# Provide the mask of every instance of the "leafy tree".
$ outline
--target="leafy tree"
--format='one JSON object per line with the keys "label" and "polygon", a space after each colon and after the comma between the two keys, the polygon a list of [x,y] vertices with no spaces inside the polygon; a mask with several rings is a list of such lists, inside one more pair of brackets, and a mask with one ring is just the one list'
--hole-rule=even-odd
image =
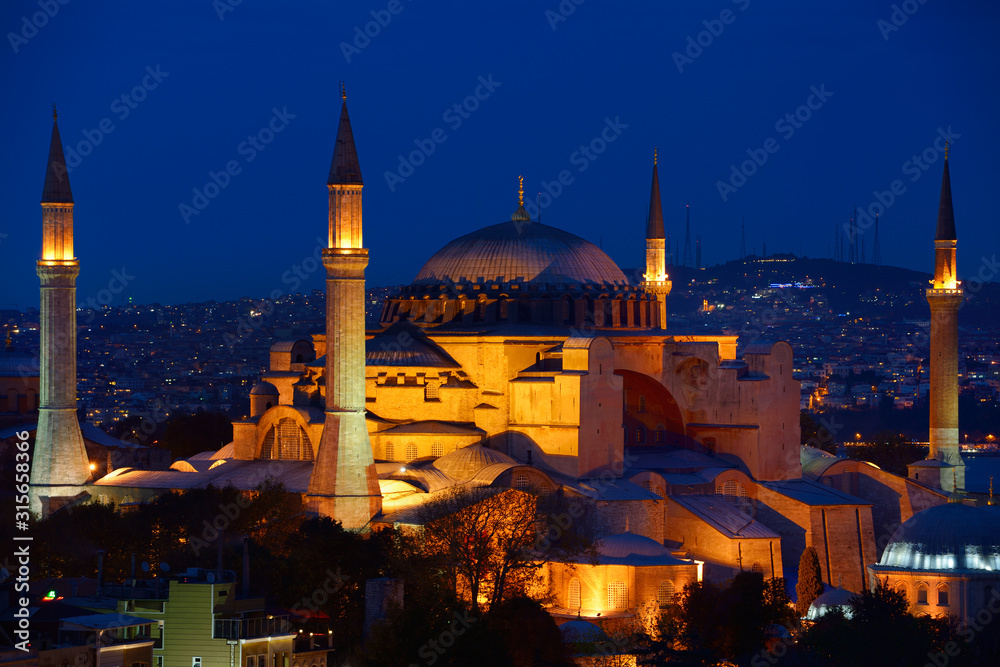
{"label": "leafy tree", "polygon": [[808,546],[803,552],[800,558],[796,588],[797,601],[795,607],[800,618],[806,615],[812,602],[824,592],[824,586],[818,556],[814,547]]}
{"label": "leafy tree", "polygon": [[486,599],[488,608],[517,593],[523,593],[533,580],[540,566],[532,557],[530,550],[535,540],[539,523],[538,500],[535,495],[512,489],[485,488],[461,488],[447,494],[441,499],[424,506],[421,511],[426,550],[435,557],[458,589],[467,593],[473,614],[479,616],[481,600]]}

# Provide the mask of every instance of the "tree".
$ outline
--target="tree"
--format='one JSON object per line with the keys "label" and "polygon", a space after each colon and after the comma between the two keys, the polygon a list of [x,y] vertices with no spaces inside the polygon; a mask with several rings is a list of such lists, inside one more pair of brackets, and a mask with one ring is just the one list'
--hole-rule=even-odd
{"label": "tree", "polygon": [[485,600],[489,608],[516,593],[523,593],[533,580],[540,566],[531,556],[531,548],[535,540],[539,523],[538,502],[534,495],[517,490],[482,487],[474,489],[458,488],[422,508],[421,519],[424,526],[425,549],[436,557],[459,590],[467,594],[474,615],[479,615],[481,601]]}
{"label": "tree", "polygon": [[798,574],[798,581],[796,585],[796,593],[797,601],[795,607],[800,618],[806,616],[810,606],[824,591],[824,586],[818,556],[814,547],[808,546],[803,552],[800,558]]}

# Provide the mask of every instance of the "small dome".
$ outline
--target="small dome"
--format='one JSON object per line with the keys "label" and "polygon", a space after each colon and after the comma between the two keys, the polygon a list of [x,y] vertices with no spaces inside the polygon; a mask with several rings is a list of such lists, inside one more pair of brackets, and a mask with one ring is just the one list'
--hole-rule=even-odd
{"label": "small dome", "polygon": [[573,620],[560,625],[559,629],[564,643],[593,643],[608,641],[608,636],[600,627],[593,623],[581,620]]}
{"label": "small dome", "polygon": [[612,558],[628,558],[636,556],[645,557],[655,557],[670,556],[669,551],[661,544],[647,537],[629,532],[619,534],[600,539],[595,546],[600,555]]}
{"label": "small dome", "polygon": [[516,461],[503,453],[477,444],[461,448],[437,459],[432,465],[459,481],[468,479],[487,466],[500,463],[502,464],[517,465]]}
{"label": "small dome", "polygon": [[966,570],[1000,571],[1000,516],[991,508],[982,508],[953,503],[933,507],[919,512],[903,523],[887,546],[877,567],[885,567],[912,570],[935,570],[939,571]]}
{"label": "small dome", "polygon": [[251,396],[255,395],[278,396],[280,391],[270,382],[262,381],[253,387],[250,392]]}
{"label": "small dome", "polygon": [[836,587],[829,587],[820,596],[816,598],[810,606],[806,618],[809,620],[816,620],[828,613],[839,607],[843,610],[846,616],[850,618],[853,613],[850,606],[850,601],[855,595],[855,594],[842,588]]}

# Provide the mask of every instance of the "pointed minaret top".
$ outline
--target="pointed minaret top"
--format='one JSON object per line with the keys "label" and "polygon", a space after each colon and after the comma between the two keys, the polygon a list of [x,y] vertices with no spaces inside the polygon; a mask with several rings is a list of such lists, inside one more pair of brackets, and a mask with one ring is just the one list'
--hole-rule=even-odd
{"label": "pointed minaret top", "polygon": [[944,162],[942,182],[935,240],[957,240],[951,194],[950,175],[949,162],[947,158],[947,147],[946,150],[946,157]]}
{"label": "pointed minaret top", "polygon": [[657,156],[656,150],[654,148],[654,164],[652,180],[651,193],[647,223],[646,239],[665,239],[665,235],[658,177]]}
{"label": "pointed minaret top", "polygon": [[342,83],[342,92],[343,103],[333,156],[327,185],[335,185],[350,184],[363,185],[359,163],[346,103],[346,93]]}
{"label": "pointed minaret top", "polygon": [[53,105],[53,127],[41,203],[73,203],[73,199],[65,160],[56,118],[56,109]]}

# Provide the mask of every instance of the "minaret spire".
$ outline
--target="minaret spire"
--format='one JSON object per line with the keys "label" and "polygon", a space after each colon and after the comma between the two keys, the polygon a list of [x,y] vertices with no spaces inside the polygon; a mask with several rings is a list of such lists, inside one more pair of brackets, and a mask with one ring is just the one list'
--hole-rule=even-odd
{"label": "minaret spire", "polygon": [[945,155],[935,237],[935,270],[931,288],[925,293],[931,310],[930,331],[930,389],[929,458],[937,459],[953,466],[953,479],[940,478],[941,488],[947,491],[962,491],[965,487],[965,465],[960,453],[958,421],[958,312],[964,297],[957,275],[956,257],[957,242],[951,192],[949,160]]}
{"label": "minaret spire", "polygon": [[682,266],[688,267],[691,266],[691,250],[690,227],[690,205],[689,202],[686,206],[686,218],[685,239],[682,263]]}
{"label": "minaret spire", "polygon": [[365,526],[381,509],[381,494],[365,418],[365,296],[364,271],[368,263],[368,250],[362,247],[362,197],[363,183],[346,103],[346,93],[341,83],[342,108],[327,188],[329,192],[328,239],[329,247],[323,250],[323,263],[327,270],[325,379],[326,385],[324,425],[306,496],[310,510],[341,522],[345,528],[356,529]]}
{"label": "minaret spire", "polygon": [[53,107],[53,127],[41,203],[43,214],[42,255],[35,268],[40,280],[40,324],[41,334],[39,413],[30,478],[31,486],[30,503],[32,512],[44,518],[79,494],[90,475],[89,463],[77,416],[76,319],[75,282],[80,270],[73,243],[73,199],[57,123],[57,113]]}
{"label": "minaret spire", "polygon": [[654,161],[649,209],[647,214],[646,235],[646,270],[640,287],[645,291],[654,295],[658,303],[657,313],[659,321],[649,325],[662,329],[666,329],[666,308],[665,299],[671,290],[672,284],[666,271],[666,237],[664,228],[659,183],[657,161],[657,150],[654,148]]}

